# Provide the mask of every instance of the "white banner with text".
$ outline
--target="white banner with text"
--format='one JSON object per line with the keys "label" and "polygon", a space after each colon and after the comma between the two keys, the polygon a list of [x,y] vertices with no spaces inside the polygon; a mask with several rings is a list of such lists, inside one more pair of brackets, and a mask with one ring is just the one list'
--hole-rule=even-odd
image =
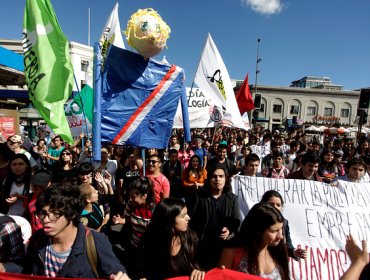
{"label": "white banner with text", "polygon": [[232,181],[233,191],[239,198],[241,212],[243,219],[254,204],[259,202],[265,192],[269,190],[274,190],[280,193],[284,201],[283,215],[289,222],[291,238],[294,246],[307,249],[308,253],[307,259],[298,261],[290,260],[291,279],[323,279],[327,280],[338,279],[349,266],[350,261],[345,251],[345,236],[351,233],[360,246],[362,239],[369,240],[370,234],[370,184],[358,184],[340,181],[338,186],[334,187],[327,184],[308,180],[276,179],[259,177],[235,176]]}

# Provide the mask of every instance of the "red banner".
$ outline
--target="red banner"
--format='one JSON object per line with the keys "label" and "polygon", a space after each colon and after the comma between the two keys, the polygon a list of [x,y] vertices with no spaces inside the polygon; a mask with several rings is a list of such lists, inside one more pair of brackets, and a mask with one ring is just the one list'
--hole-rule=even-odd
{"label": "red banner", "polygon": [[[209,271],[205,274],[205,280],[262,280],[267,278],[263,278],[256,276],[228,269],[221,269],[217,268]],[[189,276],[181,276],[183,277],[178,277],[167,279],[168,280],[189,280]]]}

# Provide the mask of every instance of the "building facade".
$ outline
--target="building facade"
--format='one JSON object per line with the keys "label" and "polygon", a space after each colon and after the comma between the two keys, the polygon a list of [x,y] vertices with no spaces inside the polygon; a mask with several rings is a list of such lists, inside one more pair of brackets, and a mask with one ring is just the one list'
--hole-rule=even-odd
{"label": "building facade", "polygon": [[[308,124],[329,125],[351,126],[356,125],[358,100],[360,95],[360,91],[335,90],[331,89],[309,88],[287,87],[265,86],[257,86],[257,91],[261,96],[261,106],[257,116],[257,122],[260,120],[268,124],[268,129],[273,129],[277,127],[286,125],[289,120],[298,120],[293,122],[302,125]],[[250,86],[251,94],[254,94],[255,90],[254,86]],[[262,125],[267,128],[266,124]]]}

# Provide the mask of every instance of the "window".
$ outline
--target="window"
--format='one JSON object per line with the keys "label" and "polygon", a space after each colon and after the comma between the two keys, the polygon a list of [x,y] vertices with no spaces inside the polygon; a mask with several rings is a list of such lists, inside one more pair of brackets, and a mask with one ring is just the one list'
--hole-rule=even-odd
{"label": "window", "polygon": [[273,113],[281,113],[282,111],[282,105],[278,105],[276,104],[274,105],[273,106]]}
{"label": "window", "polygon": [[345,117],[345,118],[349,117],[349,109],[341,109],[341,114],[340,115],[341,117]]}
{"label": "window", "polygon": [[85,60],[81,60],[81,71],[87,72],[89,64],[89,61]]}
{"label": "window", "polygon": [[324,116],[333,116],[333,108],[324,108]]}
{"label": "window", "polygon": [[265,104],[262,103],[260,107],[260,112],[264,112],[265,110]]}
{"label": "window", "polygon": [[307,115],[311,115],[312,116],[316,115],[316,107],[308,107],[307,110]]}
{"label": "window", "polygon": [[299,112],[299,106],[293,105],[290,107],[290,113],[293,114],[298,114]]}

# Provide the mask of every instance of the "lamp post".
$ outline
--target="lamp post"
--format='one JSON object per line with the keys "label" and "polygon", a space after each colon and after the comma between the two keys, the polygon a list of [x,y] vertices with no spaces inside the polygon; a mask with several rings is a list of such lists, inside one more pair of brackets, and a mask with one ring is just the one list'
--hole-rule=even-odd
{"label": "lamp post", "polygon": [[255,82],[254,89],[255,87],[254,96],[254,100],[255,108],[253,114],[254,128],[256,128],[257,124],[256,120],[258,117],[259,111],[261,104],[261,96],[258,92],[257,83],[258,85],[258,74],[260,73],[259,66],[259,62],[260,64],[262,60],[259,56],[259,48],[261,39],[259,37],[257,40],[257,54],[256,61]]}

